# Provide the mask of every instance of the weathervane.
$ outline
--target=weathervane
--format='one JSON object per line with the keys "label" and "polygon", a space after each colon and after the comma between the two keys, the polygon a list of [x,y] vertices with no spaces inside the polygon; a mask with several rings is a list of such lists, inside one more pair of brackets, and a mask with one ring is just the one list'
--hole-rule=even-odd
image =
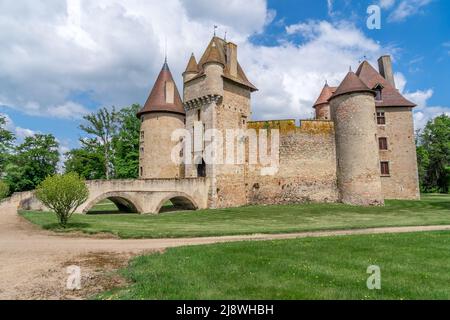
{"label": "weathervane", "polygon": [[367,60],[367,56],[365,54],[363,57],[363,60],[359,60],[359,63],[361,63],[366,60]]}

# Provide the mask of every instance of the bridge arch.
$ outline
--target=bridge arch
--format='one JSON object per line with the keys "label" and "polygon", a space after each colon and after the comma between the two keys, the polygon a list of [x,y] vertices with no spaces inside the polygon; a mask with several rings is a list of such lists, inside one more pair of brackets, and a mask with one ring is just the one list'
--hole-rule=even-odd
{"label": "bridge arch", "polygon": [[132,196],[126,193],[122,192],[108,192],[101,195],[90,201],[84,208],[82,214],[86,214],[97,204],[102,201],[107,199],[114,203],[120,211],[130,213],[142,213],[144,212],[138,200]]}
{"label": "bridge arch", "polygon": [[157,206],[155,211],[156,213],[160,213],[165,203],[169,201],[171,201],[175,208],[179,209],[190,210],[197,210],[199,207],[194,199],[189,195],[185,193],[178,192],[174,192],[164,196],[159,202]]}

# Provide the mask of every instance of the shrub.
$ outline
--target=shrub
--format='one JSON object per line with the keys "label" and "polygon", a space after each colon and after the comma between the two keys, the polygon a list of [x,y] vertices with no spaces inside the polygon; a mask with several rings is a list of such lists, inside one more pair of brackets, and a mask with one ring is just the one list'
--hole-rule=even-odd
{"label": "shrub", "polygon": [[79,206],[86,201],[89,195],[88,189],[83,179],[82,179],[75,173],[69,173],[64,175],[56,175],[45,179],[37,188],[36,195],[41,202],[55,213],[62,227],[66,227],[68,221]]}
{"label": "shrub", "polygon": [[0,200],[1,200],[5,198],[9,195],[9,191],[10,191],[9,187],[5,182],[1,181],[0,182]]}

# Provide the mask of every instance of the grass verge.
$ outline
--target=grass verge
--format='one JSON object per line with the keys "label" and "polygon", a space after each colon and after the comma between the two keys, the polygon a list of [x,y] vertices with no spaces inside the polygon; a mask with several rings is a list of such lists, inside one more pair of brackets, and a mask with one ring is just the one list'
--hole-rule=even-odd
{"label": "grass verge", "polygon": [[[450,225],[450,195],[424,195],[422,201],[402,201],[394,200],[386,201],[386,207],[358,207],[339,204],[312,204],[273,206],[256,206],[237,208],[166,213],[158,215],[113,214],[74,215],[66,229],[61,230],[53,213],[37,212],[20,212],[26,219],[46,229],[61,232],[79,231],[91,234],[100,233],[109,233],[124,238],[166,238],[212,236],[239,235],[263,233],[270,234],[325,230],[351,229],[398,226]],[[106,206],[106,211],[111,210]]]}

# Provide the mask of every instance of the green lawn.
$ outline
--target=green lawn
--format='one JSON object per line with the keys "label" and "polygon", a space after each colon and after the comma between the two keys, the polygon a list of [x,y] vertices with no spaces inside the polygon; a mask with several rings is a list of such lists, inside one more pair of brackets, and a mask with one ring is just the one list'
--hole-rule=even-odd
{"label": "green lawn", "polygon": [[[304,231],[346,229],[391,226],[438,225],[450,225],[450,195],[425,195],[421,201],[387,201],[385,207],[357,207],[338,204],[315,204],[272,206],[255,206],[229,209],[192,211],[165,213],[158,215],[110,214],[75,215],[70,221],[69,227],[64,231],[82,231],[88,233],[98,233],[103,232],[115,234],[123,238],[153,238],[233,235],[263,233],[290,233]],[[47,229],[61,231],[56,223],[55,214],[38,212],[20,212],[26,219]]]}
{"label": "green lawn", "polygon": [[[102,294],[97,298],[104,299],[235,299],[412,299],[450,299],[450,232],[445,232],[353,236],[256,242],[243,242],[193,247],[185,247],[170,249],[164,253],[139,257],[133,260],[128,268],[120,272],[130,280],[130,286]],[[381,290],[368,290],[366,283],[369,276],[366,272],[369,265],[378,265],[381,269]]]}

